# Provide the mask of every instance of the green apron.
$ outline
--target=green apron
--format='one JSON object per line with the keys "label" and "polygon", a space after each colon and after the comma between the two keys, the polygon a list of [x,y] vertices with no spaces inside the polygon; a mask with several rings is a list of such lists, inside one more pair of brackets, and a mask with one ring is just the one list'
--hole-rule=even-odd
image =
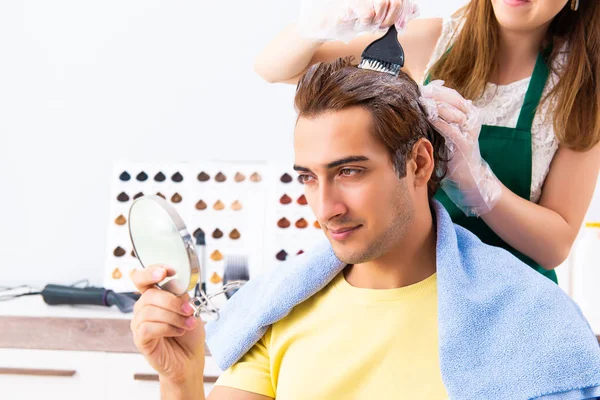
{"label": "green apron", "polygon": [[[516,127],[512,128],[497,126],[483,125],[479,138],[481,156],[487,162],[498,179],[509,189],[526,200],[530,200],[530,194],[532,170],[532,154],[531,129],[536,109],[542,97],[543,90],[549,74],[549,69],[543,59],[550,49],[546,49],[543,54],[539,54],[520,113]],[[443,190],[439,190],[434,197],[442,203],[450,215],[454,223],[464,227],[479,237],[484,243],[506,249],[522,261],[553,281],[557,284],[557,276],[555,270],[546,270],[531,259],[510,246],[499,237],[482,219],[474,217],[467,217],[450,199]],[[429,83],[429,76],[425,82]]]}

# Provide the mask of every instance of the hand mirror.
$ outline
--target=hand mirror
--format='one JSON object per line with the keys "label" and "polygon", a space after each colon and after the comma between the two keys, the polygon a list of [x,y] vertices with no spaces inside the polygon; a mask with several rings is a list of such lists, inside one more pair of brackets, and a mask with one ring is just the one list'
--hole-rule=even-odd
{"label": "hand mirror", "polygon": [[[166,200],[156,195],[145,195],[135,200],[129,209],[129,233],[136,255],[143,268],[158,264],[168,265],[171,270],[163,281],[157,284],[158,288],[165,290],[177,296],[181,296],[195,288],[201,274],[201,269],[207,267],[200,264],[196,251],[195,244],[182,219],[177,212]],[[218,310],[211,301],[213,297],[230,291],[239,289],[245,282],[240,280],[227,283],[221,290],[209,295],[198,289],[198,295],[192,298],[189,303],[195,311],[195,317],[199,317],[201,313],[205,313],[215,320],[220,316]]]}

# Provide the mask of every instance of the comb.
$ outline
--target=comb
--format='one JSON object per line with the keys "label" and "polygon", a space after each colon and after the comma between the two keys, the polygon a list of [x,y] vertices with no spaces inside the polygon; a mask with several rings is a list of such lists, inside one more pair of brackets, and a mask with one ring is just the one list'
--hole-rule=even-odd
{"label": "comb", "polygon": [[[223,281],[224,287],[228,287],[228,284],[236,282],[246,283],[249,279],[249,270],[247,257],[243,255],[228,255],[225,263]],[[236,293],[237,289],[228,291],[224,293],[228,299]]]}

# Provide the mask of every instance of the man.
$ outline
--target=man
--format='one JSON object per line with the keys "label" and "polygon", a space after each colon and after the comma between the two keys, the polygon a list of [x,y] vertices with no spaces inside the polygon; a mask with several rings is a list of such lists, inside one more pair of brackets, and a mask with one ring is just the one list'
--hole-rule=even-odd
{"label": "man", "polygon": [[[320,291],[297,306],[285,317],[271,325],[264,336],[234,365],[222,374],[209,399],[386,399],[444,399],[448,397],[441,373],[438,337],[438,292],[436,266],[436,233],[431,200],[445,171],[443,140],[431,126],[419,102],[419,87],[403,72],[399,77],[355,68],[345,59],[328,64],[318,64],[310,68],[298,84],[295,103],[299,115],[295,131],[295,169],[305,187],[305,195],[337,257],[347,266]],[[162,392],[165,398],[203,399],[202,374],[204,363],[204,331],[192,317],[185,300],[150,287],[164,278],[166,269],[160,267],[136,272],[132,278],[143,294],[136,307],[132,328],[137,346],[160,375]]]}

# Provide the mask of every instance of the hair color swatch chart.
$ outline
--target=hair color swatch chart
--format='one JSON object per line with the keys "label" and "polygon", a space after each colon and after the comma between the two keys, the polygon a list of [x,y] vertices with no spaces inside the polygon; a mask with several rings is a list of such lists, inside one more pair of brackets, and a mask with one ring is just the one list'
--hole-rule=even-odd
{"label": "hair color swatch chart", "polygon": [[206,278],[207,292],[214,292],[223,284],[224,268],[228,256],[244,256],[247,260],[250,279],[260,273],[265,266],[279,263],[308,251],[317,241],[325,238],[304,196],[303,187],[297,180],[290,166],[262,163],[215,162],[178,164],[168,163],[134,163],[122,162],[114,166],[110,198],[110,217],[108,223],[104,286],[115,291],[135,291],[128,274],[133,270],[142,266],[137,259],[129,236],[128,217],[129,209],[134,200],[145,195],[158,195],[168,201],[180,215],[193,239],[202,231],[206,241],[205,255],[200,263]]}

